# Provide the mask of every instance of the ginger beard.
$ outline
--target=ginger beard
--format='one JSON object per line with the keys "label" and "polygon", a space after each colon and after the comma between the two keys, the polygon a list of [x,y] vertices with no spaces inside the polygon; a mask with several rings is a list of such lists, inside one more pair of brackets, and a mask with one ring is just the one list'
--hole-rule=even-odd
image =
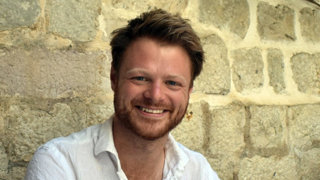
{"label": "ginger beard", "polygon": [[[138,136],[146,140],[155,140],[160,138],[167,134],[181,122],[186,112],[188,106],[189,96],[187,102],[184,106],[174,107],[168,103],[161,103],[155,104],[151,102],[152,100],[141,98],[135,98],[126,104],[124,98],[121,98],[117,87],[114,92],[114,104],[115,116],[117,120],[126,128],[131,131]],[[160,126],[158,121],[154,121],[146,118],[138,117],[135,111],[140,107],[137,106],[147,107],[151,106],[153,107],[157,107],[160,109],[169,109],[169,118],[163,119]]]}

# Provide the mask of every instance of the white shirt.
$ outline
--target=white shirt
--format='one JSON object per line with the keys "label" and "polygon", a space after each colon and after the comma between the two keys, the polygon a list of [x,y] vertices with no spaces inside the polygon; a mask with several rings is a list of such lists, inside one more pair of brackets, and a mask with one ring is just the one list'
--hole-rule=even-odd
{"label": "white shirt", "polygon": [[[54,139],[39,147],[28,166],[25,180],[77,180],[128,180],[125,174],[121,167],[119,157],[113,141],[112,124],[112,118],[101,124],[92,126],[66,137],[62,137]],[[180,179],[187,180],[219,180],[217,174],[213,171],[205,158],[199,153],[190,150],[175,141],[170,134],[166,146],[166,154],[163,175],[163,180],[176,180]]]}

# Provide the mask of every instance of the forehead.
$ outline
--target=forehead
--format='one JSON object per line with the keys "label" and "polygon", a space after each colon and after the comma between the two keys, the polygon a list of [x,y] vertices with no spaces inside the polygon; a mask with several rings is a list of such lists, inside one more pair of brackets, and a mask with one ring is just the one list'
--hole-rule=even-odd
{"label": "forehead", "polygon": [[186,50],[181,46],[177,44],[170,43],[157,40],[152,38],[146,37],[142,37],[137,39],[131,43],[130,44],[124,53],[124,58],[122,59],[128,63],[133,62],[136,58],[140,58],[139,61],[152,60],[159,59],[157,60],[167,61],[171,58],[177,58],[175,59],[170,59],[173,61],[167,63],[174,63],[180,61],[184,61],[182,62],[186,64],[191,64],[191,61],[189,56]]}
{"label": "forehead", "polygon": [[175,44],[171,44],[159,41],[149,38],[140,38],[131,43],[124,54],[123,61],[121,64],[120,69],[135,68],[135,67],[144,68],[151,71],[159,71],[163,70],[165,72],[187,73],[188,73],[190,77],[191,71],[191,61],[187,52],[180,46]]}

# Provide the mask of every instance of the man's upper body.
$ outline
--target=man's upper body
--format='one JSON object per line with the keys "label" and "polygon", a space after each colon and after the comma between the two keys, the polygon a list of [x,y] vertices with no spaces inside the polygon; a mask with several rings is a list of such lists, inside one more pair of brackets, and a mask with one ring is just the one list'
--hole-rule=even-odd
{"label": "man's upper body", "polygon": [[[53,141],[38,150],[30,164],[27,173],[29,178],[35,172],[39,172],[40,164],[56,164],[55,169],[51,171],[49,167],[40,168],[45,173],[54,172],[59,173],[66,171],[76,175],[81,173],[81,177],[90,174],[98,175],[101,171],[103,176],[113,176],[117,173],[110,174],[106,172],[119,172],[121,177],[126,177],[130,180],[161,180],[172,176],[184,179],[190,178],[197,179],[201,177],[213,179],[217,177],[203,157],[174,142],[173,138],[169,136],[169,132],[181,122],[187,110],[190,95],[192,91],[194,79],[198,76],[201,71],[203,62],[203,51],[200,40],[186,20],[177,15],[172,15],[162,10],[158,9],[145,13],[130,21],[127,26],[113,32],[113,37],[110,44],[112,49],[112,64],[110,73],[111,87],[114,92],[114,114],[112,126],[109,127],[109,131],[99,135],[104,138],[108,133],[113,135],[100,141],[94,133],[100,130],[93,130],[101,126],[90,128],[79,134]],[[81,145],[82,138],[92,144]],[[107,150],[111,149],[112,153],[101,153],[101,150]],[[87,157],[84,162],[79,162],[80,157]],[[86,133],[92,134],[88,139]],[[55,173],[49,174],[54,177]]]}
{"label": "man's upper body", "polygon": [[[37,151],[29,164],[27,174],[25,179],[30,180],[54,180],[58,179],[75,180],[84,180],[89,179],[100,180],[126,180],[127,178],[121,166],[117,151],[114,144],[112,129],[112,117],[103,124],[92,126],[76,133],[74,133],[67,137],[63,137],[52,140],[41,146]],[[214,180],[218,179],[217,175],[213,171],[205,158],[200,154],[190,150],[175,141],[170,134],[165,146],[165,161],[163,171],[163,180],[170,180],[180,179],[187,180]]]}

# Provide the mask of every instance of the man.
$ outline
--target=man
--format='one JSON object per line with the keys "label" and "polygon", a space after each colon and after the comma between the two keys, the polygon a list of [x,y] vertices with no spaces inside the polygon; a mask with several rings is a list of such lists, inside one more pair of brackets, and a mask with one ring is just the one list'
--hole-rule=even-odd
{"label": "man", "polygon": [[103,124],[90,127],[67,137],[57,138],[40,147],[29,164],[27,172],[26,179],[122,179],[136,180],[185,179],[219,179],[204,157],[200,154],[190,150],[175,141],[169,132],[180,123],[185,114],[194,79],[198,76],[202,68],[203,60],[203,51],[199,39],[189,24],[183,19],[177,15],[174,16],[162,10],[157,9],[143,14],[139,17],[131,20],[126,27],[114,31],[111,43],[112,51],[111,86],[114,92],[114,106],[115,114]]}

